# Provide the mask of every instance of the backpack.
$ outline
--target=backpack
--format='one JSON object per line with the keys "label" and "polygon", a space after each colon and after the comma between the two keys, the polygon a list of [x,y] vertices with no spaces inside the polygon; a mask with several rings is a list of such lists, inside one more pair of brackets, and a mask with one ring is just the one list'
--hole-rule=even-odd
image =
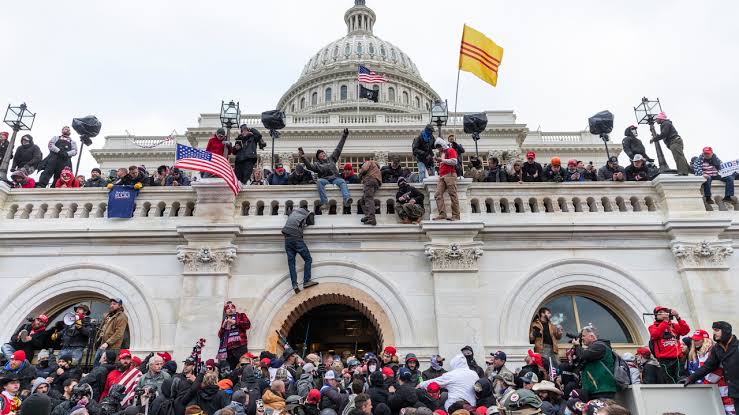
{"label": "backpack", "polygon": [[620,355],[611,350],[614,362],[614,370],[609,370],[601,360],[600,363],[606,370],[614,379],[617,387],[620,392],[627,389],[631,382],[630,370],[628,364],[624,361]]}

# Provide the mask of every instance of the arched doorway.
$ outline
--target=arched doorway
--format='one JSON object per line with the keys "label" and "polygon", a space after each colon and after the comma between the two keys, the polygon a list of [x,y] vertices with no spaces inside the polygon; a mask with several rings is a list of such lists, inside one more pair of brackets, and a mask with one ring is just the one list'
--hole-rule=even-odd
{"label": "arched doorway", "polygon": [[382,344],[377,328],[373,322],[359,310],[350,305],[330,303],[317,306],[307,311],[294,323],[287,336],[288,343],[301,355],[321,352],[341,355],[345,354],[356,355],[362,355],[368,351],[376,352],[381,349]]}

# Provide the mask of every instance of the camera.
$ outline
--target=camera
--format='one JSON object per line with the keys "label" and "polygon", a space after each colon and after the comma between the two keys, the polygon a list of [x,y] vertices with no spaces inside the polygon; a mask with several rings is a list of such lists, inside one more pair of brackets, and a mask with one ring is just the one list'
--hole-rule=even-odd
{"label": "camera", "polygon": [[89,384],[84,383],[82,384],[78,384],[73,387],[70,400],[73,402],[76,402],[85,397],[91,400],[92,396],[92,389]]}

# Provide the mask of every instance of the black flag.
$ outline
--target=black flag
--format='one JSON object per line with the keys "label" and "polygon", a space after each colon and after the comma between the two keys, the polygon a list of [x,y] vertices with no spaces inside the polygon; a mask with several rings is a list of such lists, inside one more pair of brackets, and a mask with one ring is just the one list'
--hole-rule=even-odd
{"label": "black flag", "polygon": [[372,101],[377,102],[378,102],[379,98],[379,91],[371,89],[365,88],[366,87],[360,85],[360,95],[359,93],[360,98],[365,98]]}

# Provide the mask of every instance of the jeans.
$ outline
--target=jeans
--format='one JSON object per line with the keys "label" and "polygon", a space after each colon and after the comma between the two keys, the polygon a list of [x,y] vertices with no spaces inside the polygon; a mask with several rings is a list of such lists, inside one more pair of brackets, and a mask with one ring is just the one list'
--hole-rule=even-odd
{"label": "jeans", "polygon": [[83,355],[84,347],[67,347],[61,349],[59,356],[62,356],[66,354],[72,355],[71,356],[76,364],[79,364],[81,360]]}
{"label": "jeans", "polygon": [[419,175],[419,182],[423,183],[424,179],[428,176],[433,176],[434,172],[433,168],[429,169],[424,162],[418,161],[417,160],[417,164]]}
{"label": "jeans", "polygon": [[339,187],[341,191],[343,200],[347,201],[350,197],[349,191],[345,180],[341,178],[327,179],[320,178],[317,183],[320,200],[321,204],[325,204],[328,202],[325,190],[325,186],[328,184],[333,184]]}
{"label": "jeans", "polygon": [[730,198],[734,196],[734,178],[731,176],[724,177],[718,176],[709,177],[703,185],[704,197],[709,199],[711,196],[711,185],[713,180],[719,180],[725,182],[725,198]]}
{"label": "jeans", "polygon": [[288,266],[292,285],[297,287],[296,254],[300,255],[304,262],[304,275],[303,280],[304,284],[311,280],[311,270],[312,258],[308,248],[302,239],[285,239],[285,249],[288,260]]}

